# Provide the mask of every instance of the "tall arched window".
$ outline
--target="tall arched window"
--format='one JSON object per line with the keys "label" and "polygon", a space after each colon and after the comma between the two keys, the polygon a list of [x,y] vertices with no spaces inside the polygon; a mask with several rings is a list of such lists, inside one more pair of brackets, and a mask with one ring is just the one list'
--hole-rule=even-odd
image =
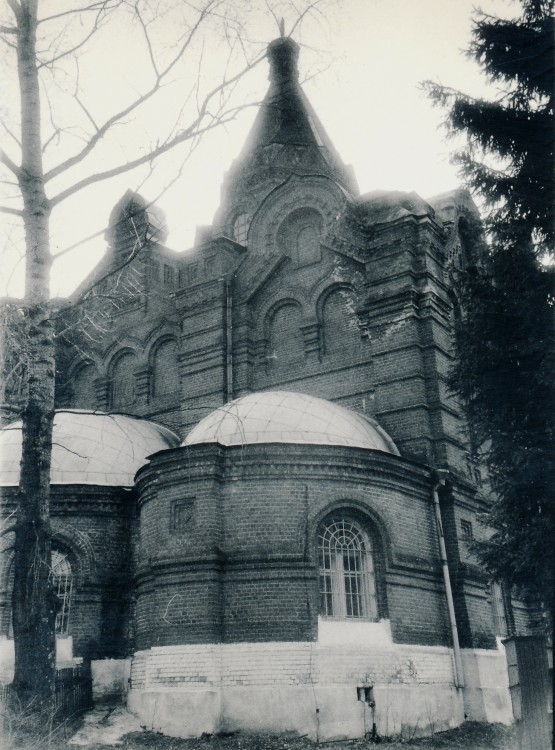
{"label": "tall arched window", "polygon": [[71,568],[67,555],[57,550],[52,550],[51,557],[51,578],[54,592],[58,599],[58,608],[56,616],[55,629],[56,635],[67,635],[69,626],[69,622],[73,579]]}
{"label": "tall arched window", "polygon": [[324,354],[329,356],[338,355],[343,356],[348,354],[350,358],[363,352],[363,345],[360,332],[353,293],[346,289],[335,289],[325,299],[322,309],[322,322],[324,342]]}
{"label": "tall arched window", "polygon": [[[73,576],[68,557],[65,553],[54,548],[51,553],[51,560],[50,579],[54,593],[58,600],[58,604],[55,623],[55,632],[57,636],[68,635],[73,584]],[[12,558],[6,579],[6,590],[6,600],[3,610],[1,632],[7,634],[9,638],[13,638],[13,631],[11,601],[11,594],[14,584],[14,567]]]}
{"label": "tall arched window", "polygon": [[277,240],[280,251],[288,255],[294,263],[302,265],[312,263],[319,260],[321,256],[321,240],[323,229],[323,219],[319,212],[312,208],[305,207],[294,210],[285,218],[278,229]]}
{"label": "tall arched window", "polygon": [[179,377],[177,353],[177,342],[172,339],[168,339],[159,344],[156,348],[152,360],[152,395],[155,397],[163,397],[175,393],[179,391]]}
{"label": "tall arched window", "polygon": [[73,397],[72,402],[74,407],[89,409],[94,409],[96,405],[95,381],[98,376],[98,372],[92,363],[85,363],[75,374],[73,381]]}
{"label": "tall arched window", "polygon": [[128,351],[118,358],[112,369],[111,406],[115,409],[123,408],[132,405],[135,400],[134,372],[136,365],[136,355]]}
{"label": "tall arched window", "polygon": [[318,537],[318,547],[320,578],[320,612],[322,616],[340,619],[357,619],[376,620],[378,616],[378,608],[372,545],[369,536],[357,522],[347,515],[339,514],[328,518],[320,526]]}
{"label": "tall arched window", "polygon": [[272,315],[269,327],[269,362],[273,371],[289,371],[290,365],[301,363],[305,356],[302,333],[300,329],[301,323],[301,309],[296,303],[287,303],[282,306]]}

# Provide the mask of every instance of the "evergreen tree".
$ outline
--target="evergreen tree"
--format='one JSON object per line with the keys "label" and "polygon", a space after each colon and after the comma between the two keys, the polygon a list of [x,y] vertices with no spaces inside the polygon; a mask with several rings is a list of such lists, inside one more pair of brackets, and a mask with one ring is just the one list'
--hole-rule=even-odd
{"label": "evergreen tree", "polygon": [[499,94],[495,101],[479,100],[430,82],[424,84],[434,102],[448,108],[447,125],[451,135],[465,134],[466,145],[453,156],[468,187],[483,200],[490,251],[481,264],[461,275],[459,287],[462,313],[456,331],[459,358],[452,374],[452,387],[468,405],[469,418],[488,465],[495,496],[487,520],[494,533],[487,541],[475,544],[475,550],[493,578],[518,587],[551,612],[553,602],[554,524],[553,504],[555,405],[552,385],[555,362],[553,306],[554,294],[553,250],[555,218],[553,111],[554,107],[554,24],[552,0],[522,0],[520,17],[508,21],[477,12],[469,55],[478,62],[490,80],[498,85]]}

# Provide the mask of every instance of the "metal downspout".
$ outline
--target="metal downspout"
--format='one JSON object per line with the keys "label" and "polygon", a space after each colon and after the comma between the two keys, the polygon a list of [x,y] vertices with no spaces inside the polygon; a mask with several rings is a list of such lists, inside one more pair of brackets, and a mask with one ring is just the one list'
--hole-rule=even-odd
{"label": "metal downspout", "polygon": [[225,384],[226,390],[225,404],[233,399],[233,354],[232,350],[233,342],[232,315],[232,302],[231,279],[225,278],[225,310],[226,340],[226,380]]}
{"label": "metal downspout", "polygon": [[458,632],[451,584],[446,551],[438,492],[439,487],[445,485],[445,478],[448,472],[444,470],[436,470],[433,475],[434,482],[432,491],[436,520],[439,548],[443,574],[453,646],[455,667],[455,683],[457,688],[464,688],[464,678]]}

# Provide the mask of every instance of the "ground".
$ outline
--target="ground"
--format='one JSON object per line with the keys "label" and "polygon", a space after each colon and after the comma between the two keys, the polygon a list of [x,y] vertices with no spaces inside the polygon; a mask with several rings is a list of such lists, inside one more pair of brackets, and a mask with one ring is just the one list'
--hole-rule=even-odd
{"label": "ground", "polygon": [[[152,732],[129,733],[121,739],[119,747],[125,750],[316,750],[316,748],[324,750],[374,750],[378,745],[364,740],[316,744],[306,738],[299,738],[291,736],[246,735],[238,734],[227,737],[216,736],[190,740],[183,740],[166,737]],[[486,725],[471,722],[460,729],[439,733],[432,738],[424,738],[402,741],[383,741],[378,744],[386,750],[459,750],[464,748],[468,750],[518,750],[513,731],[500,725]],[[107,745],[91,745],[88,750],[107,750]]]}
{"label": "ground", "polygon": [[4,726],[2,750],[79,750],[80,746],[91,750],[111,750],[115,747],[125,750],[372,750],[380,746],[389,750],[518,750],[513,729],[500,725],[492,725],[470,722],[457,729],[439,733],[425,738],[383,739],[377,744],[369,740],[358,740],[335,742],[324,742],[319,745],[305,737],[299,737],[291,734],[273,735],[252,735],[238,732],[230,735],[209,735],[196,739],[181,739],[169,737],[151,731],[126,731],[136,725],[136,719],[121,707],[114,710],[96,709],[88,714],[80,728],[61,727],[51,733],[43,731],[6,733]]}

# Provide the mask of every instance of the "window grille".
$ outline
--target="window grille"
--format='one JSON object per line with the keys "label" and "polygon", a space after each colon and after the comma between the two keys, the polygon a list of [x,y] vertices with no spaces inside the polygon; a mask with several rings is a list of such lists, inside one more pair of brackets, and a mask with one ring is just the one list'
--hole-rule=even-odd
{"label": "window grille", "polygon": [[66,555],[59,551],[53,549],[51,557],[51,578],[54,592],[58,599],[59,604],[58,611],[56,615],[55,628],[56,635],[67,635],[68,631],[70,611],[73,578],[70,564]]}
{"label": "window grille", "polygon": [[320,529],[318,542],[319,546],[320,576],[320,611],[323,616],[341,619],[376,619],[378,614],[373,560],[370,539],[361,527],[348,517],[339,516],[325,522]]}
{"label": "window grille", "polygon": [[249,226],[249,216],[245,213],[240,213],[235,219],[233,225],[233,237],[238,243],[245,244],[247,239]]}

